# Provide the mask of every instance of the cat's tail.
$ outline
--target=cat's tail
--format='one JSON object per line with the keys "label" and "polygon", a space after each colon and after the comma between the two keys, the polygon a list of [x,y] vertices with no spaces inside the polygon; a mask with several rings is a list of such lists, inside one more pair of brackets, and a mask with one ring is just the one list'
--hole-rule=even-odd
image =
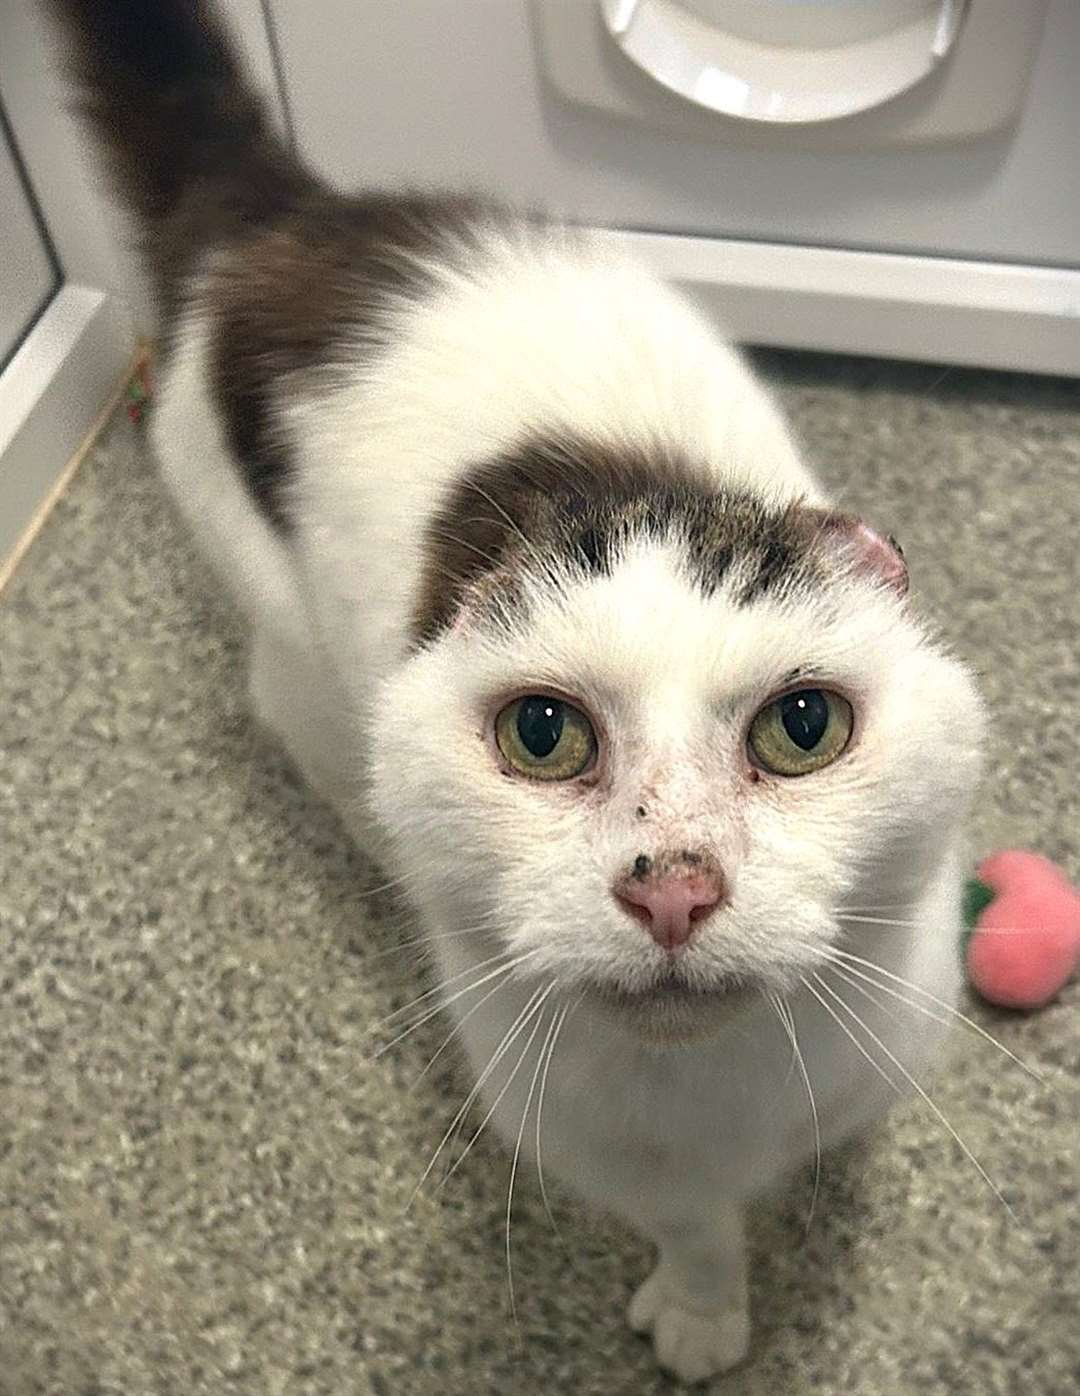
{"label": "cat's tail", "polygon": [[262,102],[252,88],[209,0],[44,0],[69,40],[72,71],[81,93],[83,110],[108,155],[120,194],[139,222],[149,267],[166,296],[193,254],[221,236],[223,222],[233,226],[263,222],[289,197],[312,182],[275,133]]}

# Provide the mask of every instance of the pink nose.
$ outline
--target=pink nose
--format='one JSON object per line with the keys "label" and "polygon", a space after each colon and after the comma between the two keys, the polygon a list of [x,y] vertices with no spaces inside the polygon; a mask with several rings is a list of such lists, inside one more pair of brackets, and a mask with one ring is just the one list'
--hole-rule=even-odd
{"label": "pink nose", "polygon": [[721,901],[724,895],[723,879],[719,874],[707,873],[665,875],[645,880],[630,878],[621,883],[615,891],[615,896],[622,908],[641,922],[658,945],[669,951],[676,950],[688,942],[698,927]]}

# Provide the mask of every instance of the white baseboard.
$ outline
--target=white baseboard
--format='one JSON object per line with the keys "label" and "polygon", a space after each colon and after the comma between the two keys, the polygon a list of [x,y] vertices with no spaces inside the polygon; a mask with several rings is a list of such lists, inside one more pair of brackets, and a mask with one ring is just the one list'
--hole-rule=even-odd
{"label": "white baseboard", "polygon": [[1075,376],[1080,376],[1080,268],[1047,267],[623,231],[608,234],[671,281],[683,287],[740,342]]}
{"label": "white baseboard", "polygon": [[15,554],[77,452],[130,365],[137,345],[129,314],[118,298],[83,286],[65,285],[58,293],[0,377],[0,581],[9,573]]}

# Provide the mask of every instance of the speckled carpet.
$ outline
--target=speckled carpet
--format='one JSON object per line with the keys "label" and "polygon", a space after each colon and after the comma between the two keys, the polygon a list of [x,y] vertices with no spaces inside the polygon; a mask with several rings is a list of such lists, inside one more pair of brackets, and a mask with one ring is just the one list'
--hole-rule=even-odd
{"label": "speckled carpet", "polygon": [[[419,972],[391,907],[364,892],[380,878],[244,714],[241,638],[166,503],[137,435],[121,416],[82,469],[0,601],[0,1392],[5,1396],[426,1393],[649,1393],[675,1390],[623,1322],[624,1304],[649,1263],[646,1248],[617,1225],[555,1201],[569,1256],[552,1234],[532,1185],[521,1185],[514,1218],[518,1328],[509,1323],[502,1232],[508,1162],[486,1136],[447,1187],[403,1208],[463,1089],[453,1062],[409,1088],[446,1030],[433,1023],[375,1062],[364,1042],[367,1027],[418,992]],[[1069,1396],[1080,1388],[1080,984],[1030,1019],[974,1008],[975,1016],[1045,1077],[1037,1085],[979,1039],[960,1033],[931,1087],[936,1101],[990,1172],[1019,1219],[1013,1223],[931,1111],[906,1101],[867,1147],[827,1161],[818,1216],[804,1241],[809,1174],[753,1218],[753,1360],[713,1388],[726,1396],[995,1396]],[[1034,844],[1080,875],[1080,584],[1080,387],[1064,382],[804,356],[761,355],[816,463],[851,508],[862,508],[903,540],[917,590],[979,669],[995,713],[992,767],[975,816],[975,845]]]}

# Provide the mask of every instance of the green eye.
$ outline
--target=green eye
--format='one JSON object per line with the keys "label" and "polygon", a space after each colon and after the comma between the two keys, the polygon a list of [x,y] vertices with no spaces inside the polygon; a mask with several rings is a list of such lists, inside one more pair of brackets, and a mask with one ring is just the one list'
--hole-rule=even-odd
{"label": "green eye", "polygon": [[541,780],[566,780],[581,774],[593,762],[597,746],[595,734],[587,717],[572,705],[546,695],[531,695],[514,701],[498,714],[495,724],[495,734],[500,751],[513,769],[522,775]]}
{"label": "green eye", "polygon": [[785,776],[801,776],[828,765],[841,754],[849,742],[853,724],[853,712],[850,704],[838,694],[823,689],[807,689],[794,692],[772,701],[759,711],[751,724],[748,740],[751,751],[758,764],[770,772]]}

